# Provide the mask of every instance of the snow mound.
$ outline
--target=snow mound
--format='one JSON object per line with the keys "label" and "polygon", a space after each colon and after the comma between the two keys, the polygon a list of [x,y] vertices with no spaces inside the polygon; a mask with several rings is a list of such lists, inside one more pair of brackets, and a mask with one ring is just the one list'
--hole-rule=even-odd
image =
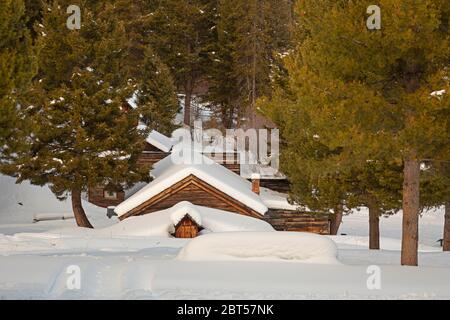
{"label": "snow mound", "polygon": [[177,204],[169,210],[171,211],[170,216],[172,222],[174,226],[178,225],[181,220],[187,215],[189,215],[193,221],[194,220],[201,227],[202,223],[201,215],[194,205],[189,202],[185,201],[184,201]]}
{"label": "snow mound", "polygon": [[203,227],[202,234],[214,232],[233,232],[240,231],[245,232],[258,231],[267,232],[274,231],[273,227],[265,221],[250,217],[245,216],[230,212],[194,205],[189,202],[180,202],[172,208],[139,216],[130,217],[118,223],[106,228],[93,230],[87,229],[76,229],[56,230],[57,233],[72,236],[79,236],[83,235],[107,237],[162,237],[166,238],[171,237],[174,231],[174,227],[184,216],[187,212],[197,223]]}
{"label": "snow mound", "polygon": [[333,241],[324,236],[309,233],[287,232],[273,232],[269,233],[263,232],[236,232],[232,233],[219,233],[204,235],[194,239],[187,244],[179,254],[177,258],[181,260],[196,261],[234,261],[238,260],[257,261],[288,261],[305,263],[328,264],[341,264],[337,259],[338,252],[337,247]]}
{"label": "snow mound", "polygon": [[296,211],[300,208],[299,206],[292,204],[291,205],[288,201],[288,195],[283,193],[278,192],[267,188],[262,187],[260,190],[260,196],[266,206],[271,209],[276,209]]}
{"label": "snow mound", "polygon": [[[36,219],[53,217],[54,218],[67,219],[74,216],[70,199],[59,201],[47,186],[35,186],[26,181],[20,184],[16,184],[15,179],[4,175],[0,175],[0,225],[6,224],[31,223]],[[106,210],[89,203],[83,199],[83,206],[86,212],[96,225],[100,222],[100,225],[107,225]]]}

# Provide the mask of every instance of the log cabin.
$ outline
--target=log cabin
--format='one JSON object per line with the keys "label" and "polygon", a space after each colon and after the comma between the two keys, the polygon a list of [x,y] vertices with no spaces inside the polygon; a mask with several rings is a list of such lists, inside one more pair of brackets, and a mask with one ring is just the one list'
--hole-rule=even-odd
{"label": "log cabin", "polygon": [[[153,130],[146,139],[145,146],[143,151],[137,160],[137,164],[142,166],[151,167],[163,159],[169,156],[174,146],[174,142],[168,137],[154,130]],[[143,185],[140,184],[128,190],[124,189],[119,186],[103,186],[101,185],[90,187],[87,194],[89,202],[97,206],[105,208],[116,206],[125,200],[136,192],[138,188]],[[239,175],[241,171],[241,166],[239,162],[239,158],[237,152],[222,152],[224,153],[206,154],[207,156],[226,168],[234,172]]]}
{"label": "log cabin", "polygon": [[[204,154],[203,157],[213,164],[191,165],[173,165],[170,155],[174,146],[171,139],[153,130],[146,140],[146,146],[138,160],[140,164],[154,167],[150,174],[156,179],[149,184],[141,183],[130,189],[125,190],[111,185],[91,187],[88,191],[88,200],[95,205],[106,208],[113,207],[121,220],[131,216],[147,214],[171,207],[182,201],[188,201],[201,206],[205,206],[264,220],[280,231],[304,231],[325,234],[329,233],[330,224],[328,215],[313,214],[299,211],[297,207],[288,203],[286,194],[289,190],[289,183],[284,175],[278,172],[273,172],[270,167],[265,167],[241,164],[237,153]],[[131,207],[130,203],[136,204],[136,199],[140,199],[137,205]],[[124,207],[130,207],[126,212],[121,212]],[[256,179],[252,172],[258,172]],[[166,186],[162,187],[161,181],[165,182]]]}
{"label": "log cabin", "polygon": [[133,216],[147,214],[169,208],[182,201],[188,201],[195,205],[203,206],[232,212],[261,219],[268,209],[259,195],[251,191],[251,183],[224,167],[220,165],[203,155],[198,154],[199,163],[190,163],[182,162],[178,163],[170,156],[155,164],[151,173],[154,180],[132,196],[117,206],[115,210],[121,220]]}
{"label": "log cabin", "polygon": [[[207,157],[251,182],[251,173],[256,172],[261,173],[260,186],[283,193],[288,193],[290,189],[289,183],[285,176],[279,172],[274,172],[270,167],[266,167],[259,165],[249,165],[241,163],[237,152],[224,151],[213,154],[205,153]],[[138,165],[151,167],[163,159],[170,155],[175,143],[168,137],[156,131],[152,131],[146,139],[144,150],[137,160]],[[97,206],[105,208],[116,206],[121,203],[135,193],[142,185],[138,184],[137,186],[130,189],[124,189],[119,186],[105,186],[99,185],[88,188],[88,201]]]}
{"label": "log cabin", "polygon": [[251,182],[204,156],[200,155],[204,161],[200,164],[175,163],[170,155],[154,165],[152,173],[154,180],[116,207],[115,211],[121,221],[130,217],[149,214],[170,208],[180,202],[187,201],[195,205],[217,209],[266,221],[279,231],[304,231],[325,234],[329,234],[329,218],[325,215],[317,215],[299,211],[297,206],[289,204],[286,195],[260,186],[260,176],[256,174],[252,175]]}

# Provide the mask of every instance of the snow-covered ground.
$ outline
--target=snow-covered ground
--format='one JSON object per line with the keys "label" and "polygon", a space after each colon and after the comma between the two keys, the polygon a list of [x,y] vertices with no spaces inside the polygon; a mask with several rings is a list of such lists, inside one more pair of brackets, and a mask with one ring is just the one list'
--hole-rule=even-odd
{"label": "snow-covered ground", "polygon": [[[347,235],[322,238],[318,241],[300,236],[291,239],[269,230],[260,231],[264,226],[249,224],[244,231],[259,231],[253,238],[241,231],[237,233],[208,234],[194,240],[174,239],[163,233],[156,235],[142,233],[147,223],[151,229],[161,221],[168,222],[171,218],[130,220],[121,226],[116,219],[106,219],[106,210],[85,203],[86,210],[98,230],[82,230],[75,228],[73,219],[32,223],[35,215],[65,216],[71,213],[70,202],[58,202],[48,189],[26,185],[16,186],[11,178],[0,177],[0,298],[65,299],[212,299],[358,299],[431,299],[450,298],[450,254],[441,252],[437,239],[442,238],[443,209],[426,212],[420,220],[420,267],[400,267],[401,214],[381,219],[382,251],[368,251],[368,216],[365,210],[346,216],[340,232]],[[330,238],[337,245],[337,263],[327,263],[319,260],[307,263],[302,259],[308,256],[314,244],[323,249],[323,257],[333,253]],[[221,229],[225,224],[212,215],[201,219],[223,232],[233,230],[229,221],[226,229]],[[379,271],[381,289],[370,290],[366,283]],[[71,281],[77,273],[73,270],[80,270],[80,289],[71,287]],[[195,258],[186,260],[186,250]],[[224,251],[234,259],[223,258]]]}

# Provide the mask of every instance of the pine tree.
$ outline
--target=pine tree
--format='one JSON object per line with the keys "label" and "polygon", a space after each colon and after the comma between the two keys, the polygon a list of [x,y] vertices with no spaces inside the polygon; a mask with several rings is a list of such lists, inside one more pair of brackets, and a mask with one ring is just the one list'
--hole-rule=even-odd
{"label": "pine tree", "polygon": [[446,202],[445,203],[445,220],[444,224],[443,241],[443,250],[446,251],[450,251],[450,202],[448,201]]}
{"label": "pine tree", "polygon": [[439,166],[439,174],[441,185],[440,191],[439,195],[441,195],[439,203],[444,205],[444,219],[443,242],[443,251],[450,251],[450,162],[442,162]]}
{"label": "pine tree", "polygon": [[422,204],[427,208],[443,206],[444,210],[443,247],[443,251],[450,251],[450,175],[450,166],[449,162],[443,161],[427,161],[422,164],[421,189],[420,191]]}
{"label": "pine tree", "polygon": [[153,4],[153,12],[151,12],[148,26],[151,33],[150,43],[155,51],[169,68],[175,79],[176,84],[180,90],[184,93],[184,122],[187,126],[191,124],[191,106],[194,93],[196,88],[204,78],[205,74],[205,68],[208,63],[209,57],[208,51],[212,38],[213,17],[215,13],[214,1],[206,0],[162,0]]}
{"label": "pine tree", "polygon": [[35,71],[34,60],[34,52],[28,29],[26,28],[27,20],[24,3],[22,0],[1,0],[0,3],[0,104],[0,163],[9,154],[14,153],[23,143],[21,136],[22,120],[17,116],[16,107],[20,102],[19,98],[23,89],[30,81]]}
{"label": "pine tree", "polygon": [[142,115],[142,121],[148,126],[162,133],[170,136],[174,129],[174,119],[179,109],[175,86],[170,72],[166,66],[153,51],[152,49],[148,48],[144,51],[143,67],[139,75],[142,80],[142,84],[138,86],[137,105],[144,107],[149,111]]}
{"label": "pine tree", "polygon": [[[368,30],[366,23],[369,1],[299,0],[296,11],[300,18],[296,32],[298,45],[294,53],[287,60],[287,67],[290,73],[290,94],[293,102],[288,106],[278,105],[279,115],[275,119],[292,117],[298,119],[297,114],[306,115],[307,121],[303,121],[304,129],[310,136],[318,135],[327,149],[340,151],[333,157],[334,169],[337,165],[345,169],[355,167],[362,168],[367,161],[385,161],[389,163],[402,164],[403,204],[402,265],[417,265],[418,231],[418,219],[421,206],[420,197],[420,165],[423,160],[449,161],[449,137],[448,116],[448,104],[449,19],[449,8],[445,0],[426,0],[419,2],[411,0],[384,0],[380,2],[382,21],[381,30]],[[438,98],[430,95],[434,90],[446,90],[446,94]]]}
{"label": "pine tree", "polygon": [[[257,98],[269,93],[274,79],[274,75],[281,66],[278,56],[289,48],[290,42],[290,26],[289,17],[291,13],[291,5],[289,1],[259,0],[246,1],[238,0],[230,0],[226,1],[218,1],[218,10],[215,29],[217,39],[213,46],[213,57],[208,79],[209,89],[207,100],[211,102],[217,114],[221,119],[224,127],[229,127],[240,125],[255,127],[262,121],[257,116],[256,103]],[[246,121],[241,121],[242,117]]]}
{"label": "pine tree", "polygon": [[[291,199],[315,211],[331,213],[331,223],[330,234],[336,235],[342,222],[342,215],[365,205],[369,210],[369,249],[379,249],[379,218],[383,215],[395,214],[401,207],[401,165],[384,161],[369,161],[360,165],[343,165],[335,160],[342,154],[342,148],[331,149],[321,142],[321,137],[317,134],[311,134],[308,115],[296,110],[295,101],[289,100],[286,94],[283,101],[273,101],[260,104],[280,128],[284,143],[281,155],[282,171],[287,174],[291,183]],[[289,112],[280,112],[280,104]]]}
{"label": "pine tree", "polygon": [[81,195],[88,187],[97,185],[128,186],[138,181],[148,181],[148,168],[136,166],[136,160],[142,149],[147,132],[140,131],[137,127],[139,116],[149,112],[148,105],[125,111],[121,108],[135,90],[136,80],[125,75],[129,44],[123,21],[118,20],[111,2],[94,3],[84,1],[81,6],[82,18],[81,30],[69,30],[66,26],[67,15],[65,10],[71,1],[60,1],[48,6],[44,12],[39,41],[40,51],[38,76],[27,93],[27,104],[20,109],[22,117],[30,120],[30,131],[27,137],[30,149],[18,153],[10,169],[20,182],[27,180],[36,185],[48,185],[58,198],[64,198],[71,195],[73,209],[77,224],[82,227],[92,227],[82,207]]}
{"label": "pine tree", "polygon": [[176,87],[171,72],[152,47],[153,34],[149,25],[151,21],[154,3],[146,1],[138,0],[131,2],[127,0],[116,0],[114,3],[114,14],[120,20],[125,22],[125,29],[128,39],[128,49],[127,64],[122,69],[124,73],[132,76],[136,83],[136,89],[135,93],[136,103],[147,110],[146,114],[142,114],[142,121],[148,126],[162,133],[170,135],[175,128],[174,120],[179,109]]}
{"label": "pine tree", "polygon": [[43,9],[45,1],[28,0],[24,0],[25,6],[25,12],[27,19],[27,26],[30,31],[31,35],[31,36],[34,40],[38,35],[35,28],[36,24],[38,24],[42,21]]}

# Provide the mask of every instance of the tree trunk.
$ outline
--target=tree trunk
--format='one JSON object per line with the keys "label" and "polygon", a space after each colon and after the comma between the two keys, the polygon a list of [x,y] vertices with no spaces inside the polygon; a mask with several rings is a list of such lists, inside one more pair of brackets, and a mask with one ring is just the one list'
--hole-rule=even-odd
{"label": "tree trunk", "polygon": [[443,250],[446,251],[450,251],[450,202],[446,202],[445,207],[445,219],[444,226],[443,245]]}
{"label": "tree trunk", "polygon": [[402,240],[401,265],[418,266],[418,228],[420,204],[419,180],[420,176],[420,163],[416,158],[412,157],[405,159],[404,164],[403,200],[403,215]]}
{"label": "tree trunk", "polygon": [[79,227],[88,228],[93,228],[93,227],[89,221],[82,206],[81,195],[81,190],[77,189],[73,189],[71,193],[72,207],[76,221],[76,222]]}
{"label": "tree trunk", "polygon": [[190,79],[189,79],[186,84],[185,92],[185,96],[184,115],[184,124],[190,127],[191,125],[191,111],[192,91],[192,84]]}
{"label": "tree trunk", "polygon": [[342,207],[340,207],[333,210],[335,211],[333,216],[332,216],[330,228],[330,235],[337,235],[341,224],[342,222],[343,215],[343,211]]}
{"label": "tree trunk", "polygon": [[379,207],[376,201],[374,200],[370,200],[368,204],[369,212],[369,249],[372,250],[379,250],[380,248],[380,231],[379,227],[380,211]]}

